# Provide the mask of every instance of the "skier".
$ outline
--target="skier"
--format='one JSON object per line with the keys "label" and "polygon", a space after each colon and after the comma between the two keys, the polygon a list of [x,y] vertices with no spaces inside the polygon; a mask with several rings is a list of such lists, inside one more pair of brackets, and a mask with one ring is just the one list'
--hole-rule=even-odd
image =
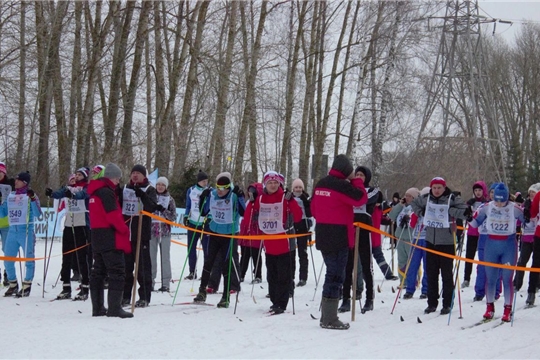
{"label": "skier", "polygon": [[[486,241],[484,257],[486,262],[493,263],[510,265],[515,266],[517,262],[516,220],[525,221],[522,210],[514,203],[509,200],[509,193],[508,189],[504,183],[498,183],[494,188],[494,199],[478,208],[472,219],[468,219],[471,226],[477,227],[485,221],[488,233],[488,237]],[[495,310],[494,304],[496,285],[500,277],[499,268],[487,266],[486,269],[486,278],[487,282],[486,291],[486,311],[483,317],[486,319],[493,319]],[[502,273],[504,289],[504,311],[501,320],[505,322],[511,321],[512,315],[512,305],[514,293],[512,282],[514,270],[506,269],[502,269]]]}
{"label": "skier", "polygon": [[326,271],[321,308],[320,327],[327,329],[337,329],[342,330],[349,329],[349,324],[340,321],[337,314],[340,294],[342,289],[349,248],[354,248],[355,238],[353,207],[366,204],[367,196],[362,179],[355,177],[352,164],[346,155],[340,154],[334,160],[328,175],[317,182],[312,199],[311,206],[312,213],[316,221],[316,229],[317,238],[316,247],[322,254],[326,267]]}
{"label": "skier", "polygon": [[[464,214],[468,207],[462,201],[460,197],[455,197],[446,185],[446,181],[441,177],[436,177],[431,180],[429,194],[418,197],[411,202],[411,207],[418,217],[423,216],[423,224],[426,229],[426,248],[445,253],[455,256],[455,234],[452,230],[451,225],[452,219],[458,218],[467,219],[468,215]],[[453,259],[444,257],[428,252],[426,256],[426,268],[428,284],[428,306],[424,312],[428,314],[436,311],[439,300],[439,272],[442,278],[442,304],[441,315],[450,314],[454,288],[453,279]]]}
{"label": "skier", "polygon": [[[293,180],[292,187],[292,191],[294,198],[302,210],[302,219],[299,221],[294,223],[295,233],[298,234],[306,234],[312,226],[312,218],[309,195],[305,191],[303,182],[300,178]],[[300,236],[296,238],[299,263],[299,280],[296,286],[301,287],[306,285],[308,274],[309,263],[307,246],[311,239],[311,235],[306,235],[304,236]],[[293,263],[293,275],[295,272],[295,260]]]}
{"label": "skier", "polygon": [[[65,219],[65,225],[62,238],[62,257],[61,280],[63,284],[63,290],[56,298],[60,300],[65,299],[71,299],[71,291],[72,293],[70,278],[72,264],[74,264],[77,271],[81,274],[82,278],[81,288],[79,293],[73,300],[84,300],[88,299],[89,293],[89,272],[91,265],[88,261],[88,250],[85,246],[89,244],[89,234],[88,199],[86,188],[88,184],[88,168],[81,167],[75,173],[75,184],[72,186],[64,186],[54,192],[51,188],[46,188],[45,192],[46,196],[61,200],[63,199],[66,206],[67,211]],[[83,247],[83,248],[74,252],[72,250]]]}
{"label": "skier", "polygon": [[[298,223],[302,217],[302,211],[291,192],[283,191],[283,179],[276,171],[269,171],[264,175],[263,182],[264,190],[253,202],[249,202],[245,213],[245,219],[249,225],[253,216],[257,217],[258,234],[283,235],[287,234],[289,218],[292,217],[293,223]],[[272,305],[270,309],[273,314],[281,314],[286,310],[289,299],[290,286],[292,279],[292,264],[295,260],[290,250],[295,244],[294,238],[274,239],[263,242],[266,254],[267,278]]]}
{"label": "skier", "polygon": [[[7,175],[7,171],[5,163],[0,162],[0,204],[6,201],[9,195],[14,188],[14,179],[9,178]],[[9,217],[5,216],[0,218],[0,238],[2,246],[2,251],[5,255],[5,242],[6,244],[9,228],[9,223],[8,218]],[[6,270],[4,268],[3,279],[3,284],[5,287],[9,286]]]}
{"label": "skier", "polygon": [[[238,234],[239,226],[239,218],[243,216],[245,210],[244,193],[238,186],[233,184],[230,173],[222,172],[216,178],[216,189],[208,188],[201,193],[199,201],[200,206],[201,216],[207,216],[209,213],[211,217],[209,228],[212,233],[209,240],[209,246],[207,258],[205,259],[199,292],[193,302],[205,302],[207,294],[206,289],[214,263],[221,249],[226,250],[224,265],[222,268],[224,283],[224,291],[221,299],[217,306],[221,308],[228,308],[229,302],[230,290],[235,287],[240,289],[239,285],[237,239],[217,235],[229,235],[234,236]],[[230,282],[229,281],[229,276],[233,275]]]}
{"label": "skier", "polygon": [[[134,315],[123,310],[121,304],[123,296],[125,276],[125,264],[124,255],[132,252],[129,236],[129,229],[124,221],[119,200],[115,190],[122,176],[122,171],[113,162],[106,165],[103,177],[90,182],[88,189],[90,196],[89,207],[93,256],[94,260],[90,280],[91,284],[90,289],[92,304],[92,316],[102,316],[126,318],[130,318]],[[104,306],[104,280],[108,276],[108,311]]]}
{"label": "skier", "polygon": [[[142,210],[149,212],[159,211],[163,212],[165,208],[157,202],[156,190],[148,181],[146,168],[142,165],[137,164],[132,168],[130,176],[130,183],[123,188],[123,196],[122,211],[125,220],[130,228],[130,234],[132,250],[131,254],[125,253],[126,265],[126,276],[125,280],[123,306],[130,303],[134,277],[134,269],[137,246],[138,225],[140,218],[138,213]],[[152,281],[152,267],[149,248],[150,244],[152,225],[151,217],[142,216],[142,228],[140,249],[139,268],[137,276],[137,280],[139,284],[139,299],[136,303],[136,307],[147,307],[151,301]]]}
{"label": "skier", "polygon": [[[467,201],[466,205],[471,206],[473,213],[482,204],[488,201],[487,195],[488,196],[486,184],[482,181],[476,181],[473,186],[473,197]],[[466,254],[466,258],[470,259],[474,259],[478,246],[479,232],[478,228],[472,227],[468,227],[467,234]],[[466,261],[465,265],[464,280],[461,286],[463,288],[469,287],[473,264]]]}
{"label": "skier", "polygon": [[[38,197],[33,190],[29,188],[31,177],[28,172],[22,172],[17,175],[14,185],[14,190],[8,195],[7,200],[0,205],[0,218],[8,216],[10,226],[5,246],[5,255],[8,257],[16,257],[20,247],[22,249],[24,258],[34,258],[35,241],[34,226],[34,219],[42,214]],[[29,297],[35,269],[35,261],[26,261],[25,269],[26,270],[21,290],[19,290],[16,274],[14,262],[5,260],[5,266],[9,283],[9,287],[4,296]]]}
{"label": "skier", "polygon": [[[253,271],[254,280],[252,280],[252,284],[257,284],[262,282],[262,268],[263,264],[262,253],[262,240],[246,240],[240,239],[239,243],[241,247],[240,272],[240,281],[243,282],[249,266],[250,259],[252,259]],[[248,213],[250,221],[243,219],[240,225],[240,235],[255,235],[259,234],[258,221],[257,213],[252,215],[253,209],[253,205]],[[245,209],[249,208],[249,203],[253,203],[258,196],[263,193],[263,187],[262,183],[253,183],[248,188],[248,192],[249,202]]]}
{"label": "skier", "polygon": [[[199,238],[201,238],[204,256],[206,256],[208,249],[208,235],[202,235],[198,231],[202,230],[205,221],[205,217],[201,216],[199,210],[199,196],[208,186],[208,177],[206,173],[200,170],[197,176],[197,183],[187,190],[186,199],[186,207],[183,222],[185,226],[189,228],[187,231],[188,249],[189,265],[189,275],[185,277],[185,280],[192,280],[197,278],[196,268],[197,256],[197,249],[196,249]],[[198,230],[193,232],[191,229]]]}
{"label": "skier", "polygon": [[[157,258],[158,246],[160,250],[161,280],[162,287],[157,290],[163,292],[168,292],[170,283],[172,278],[170,257],[171,237],[171,225],[157,220],[152,219],[152,234],[150,242],[150,251],[152,267],[152,288],[154,288],[157,271]],[[176,221],[176,207],[174,199],[168,192],[169,180],[165,177],[159,177],[156,182],[157,198],[157,202],[166,210],[162,212],[158,211],[155,214],[170,221]]]}

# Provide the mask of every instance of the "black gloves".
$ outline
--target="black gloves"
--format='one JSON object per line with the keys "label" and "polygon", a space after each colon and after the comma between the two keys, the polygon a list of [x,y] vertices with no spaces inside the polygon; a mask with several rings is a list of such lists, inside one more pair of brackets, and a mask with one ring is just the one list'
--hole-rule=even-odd
{"label": "black gloves", "polygon": [[160,204],[157,204],[155,208],[155,211],[158,211],[163,213],[166,209]]}
{"label": "black gloves", "polygon": [[290,191],[289,190],[289,189],[286,189],[285,192],[285,197],[284,195],[285,200],[290,201],[293,195],[294,194]]}
{"label": "black gloves", "polygon": [[183,225],[187,227],[189,227],[190,223],[189,225],[189,220],[188,216],[184,216],[183,219]]}
{"label": "black gloves", "polygon": [[521,193],[515,198],[514,202],[521,204],[525,203],[524,202],[524,199]]}
{"label": "black gloves", "polygon": [[252,186],[248,188],[248,194],[249,200],[253,202],[258,195],[257,190],[255,187]]}
{"label": "black gloves", "polygon": [[409,226],[410,216],[408,215],[404,215],[401,220],[399,226],[402,228],[407,228]]}
{"label": "black gloves", "polygon": [[73,193],[68,189],[66,188],[64,191],[64,197],[71,199],[73,197]]}
{"label": "black gloves", "polygon": [[406,199],[404,196],[400,201],[401,204],[404,205],[406,204]]}
{"label": "black gloves", "polygon": [[145,192],[139,187],[137,185],[134,189],[135,193],[138,198],[141,198],[145,196]]}
{"label": "black gloves", "polygon": [[29,189],[27,191],[27,196],[31,198],[33,200],[34,200],[35,194],[35,192],[33,190]]}
{"label": "black gloves", "polygon": [[474,198],[472,198],[470,199],[465,203],[470,207],[471,207],[475,204],[476,200]]}
{"label": "black gloves", "polygon": [[302,191],[302,193],[299,197],[302,201],[302,202],[306,203],[304,202],[308,201],[309,195],[304,191]]}
{"label": "black gloves", "polygon": [[201,209],[204,203],[205,203],[207,198],[210,196],[212,190],[211,188],[207,188],[201,192],[199,199],[199,206]]}
{"label": "black gloves", "polygon": [[463,215],[467,218],[471,217],[473,213],[471,206],[468,206],[465,210]]}
{"label": "black gloves", "polygon": [[310,218],[308,218],[307,221],[308,230],[312,228],[311,227],[313,226],[313,220]]}
{"label": "black gloves", "polygon": [[525,223],[531,222],[530,221],[531,215],[530,208],[526,207],[525,207],[523,211],[523,214],[525,219]]}
{"label": "black gloves", "polygon": [[244,197],[244,193],[243,190],[240,189],[238,185],[235,185],[232,191],[233,193],[237,195],[237,197]]}
{"label": "black gloves", "polygon": [[46,188],[45,190],[45,194],[47,197],[51,197],[53,192],[54,191],[50,188]]}

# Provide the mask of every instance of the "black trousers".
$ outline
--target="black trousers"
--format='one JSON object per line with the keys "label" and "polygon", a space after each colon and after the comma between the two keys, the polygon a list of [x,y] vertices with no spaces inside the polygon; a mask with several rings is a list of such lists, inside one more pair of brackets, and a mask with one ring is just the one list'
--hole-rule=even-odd
{"label": "black trousers", "polygon": [[[214,266],[216,261],[222,261],[221,270],[224,282],[224,295],[228,294],[230,290],[240,291],[239,278],[236,273],[239,269],[237,243],[236,239],[231,240],[228,238],[210,235],[207,258],[205,260],[203,268],[203,272],[201,278],[200,290],[205,290],[209,283]],[[233,254],[231,267],[229,265],[229,260],[231,252]],[[229,272],[231,276],[229,286]]]}
{"label": "black trousers", "polygon": [[[297,243],[297,248],[299,263],[299,280],[307,280],[308,276],[309,263],[308,254],[308,250],[307,245],[310,240],[311,242],[311,235],[296,237]],[[304,234],[308,232],[307,224],[307,220],[304,220],[298,223],[295,223],[295,232],[298,234]],[[296,269],[294,267],[293,274],[294,274]]]}
{"label": "black trousers", "polygon": [[[540,268],[540,238],[535,235],[534,237],[532,261],[532,268]],[[536,272],[530,272],[529,278],[529,282],[528,293],[536,293],[536,289],[540,278],[540,273]]]}
{"label": "black trousers", "polygon": [[242,279],[246,277],[245,276],[249,267],[249,262],[251,258],[253,267],[253,273],[256,278],[262,279],[262,270],[263,262],[261,254],[263,249],[257,247],[241,246],[241,253],[240,268],[241,266],[240,276]]}
{"label": "black trousers", "polygon": [[121,291],[124,289],[125,275],[125,262],[124,253],[119,250],[112,250],[108,251],[93,253],[93,260],[94,258],[90,279],[90,286],[97,289],[103,287],[103,282],[107,276],[109,280],[109,290],[114,290]]}
{"label": "black trousers", "polygon": [[[478,243],[479,236],[469,236],[468,234],[467,238],[466,251],[466,258],[470,259],[474,259],[475,256],[477,251]],[[465,265],[464,281],[470,281],[472,270],[473,263],[466,262]]]}
{"label": "black trousers", "polygon": [[291,263],[294,262],[294,258],[291,259],[291,253],[288,253],[280,255],[272,255],[266,254],[267,277],[270,299],[273,305],[277,306],[285,310],[287,307],[289,299],[289,293],[292,280],[292,276]]}
{"label": "black trousers", "polygon": [[62,254],[61,281],[65,284],[70,284],[71,271],[72,267],[81,273],[82,280],[82,284],[87,285],[89,284],[89,275],[91,264],[88,260],[88,255],[89,251],[88,246],[74,252],[69,252],[75,249],[84,246],[88,244],[89,236],[89,229],[85,226],[78,226],[76,227],[65,227],[63,232],[62,243]]}
{"label": "black trousers", "polygon": [[[426,258],[426,269],[428,284],[428,307],[438,307],[439,291],[439,273],[441,274],[442,280],[442,303],[443,307],[451,307],[454,288],[453,279],[453,259],[437,255],[427,251]],[[426,248],[453,255],[455,255],[455,250],[454,245],[434,245],[431,243],[426,241]]]}
{"label": "black trousers", "polygon": [[[139,299],[150,302],[151,298],[151,293],[153,289],[152,282],[152,270],[149,246],[149,242],[142,240],[139,259],[139,265],[137,279],[139,286],[138,295],[139,293]],[[131,301],[131,297],[134,279],[134,275],[136,251],[136,241],[131,241],[132,253],[130,254],[125,254],[125,282],[123,298]]]}
{"label": "black trousers", "polygon": [[[534,243],[526,242],[521,241],[521,249],[518,261],[516,266],[522,267],[526,267],[527,263],[532,255],[534,248]],[[524,271],[516,271],[515,276],[513,282],[513,286],[518,290],[522,288],[524,276]],[[529,280],[531,277],[529,275]]]}

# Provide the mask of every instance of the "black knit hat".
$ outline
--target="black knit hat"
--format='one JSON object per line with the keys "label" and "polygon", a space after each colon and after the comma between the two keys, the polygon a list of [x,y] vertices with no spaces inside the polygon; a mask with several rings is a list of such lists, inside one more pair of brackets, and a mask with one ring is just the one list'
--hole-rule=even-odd
{"label": "black knit hat", "polygon": [[372,177],[372,175],[371,170],[368,168],[364,166],[358,166],[355,170],[355,174],[359,172],[362,172],[365,176],[364,185],[368,187]]}
{"label": "black knit hat", "polygon": [[200,170],[197,175],[197,183],[201,182],[201,181],[209,179],[208,178],[208,176],[204,171]]}
{"label": "black knit hat", "polygon": [[22,172],[17,175],[16,179],[17,179],[24,182],[24,183],[28,185],[30,183],[31,179],[30,173],[27,170],[26,172]]}
{"label": "black knit hat", "polygon": [[137,164],[132,168],[131,173],[135,172],[136,171],[140,173],[145,177],[147,177],[147,171],[145,167],[146,166],[140,165],[142,164]]}
{"label": "black knit hat", "polygon": [[337,171],[344,175],[346,178],[350,176],[351,173],[353,173],[353,167],[350,161],[345,154],[341,154],[335,157],[332,165],[332,169]]}

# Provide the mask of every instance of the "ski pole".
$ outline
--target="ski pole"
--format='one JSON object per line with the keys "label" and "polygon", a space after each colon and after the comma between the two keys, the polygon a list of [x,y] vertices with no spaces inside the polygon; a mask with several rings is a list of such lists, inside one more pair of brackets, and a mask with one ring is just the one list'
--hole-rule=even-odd
{"label": "ski pole", "polygon": [[[47,253],[48,233],[48,224],[46,227],[46,235],[44,251],[44,261],[43,266],[44,264],[43,275],[42,298],[44,298],[45,288],[45,282],[46,274],[45,276],[46,265]],[[48,214],[50,202],[50,198],[48,195],[47,200],[47,208],[46,212],[44,216],[45,222],[48,223]]]}
{"label": "ski pole", "polygon": [[[55,234],[58,218],[58,212],[57,212],[55,217],[55,221],[54,224],[51,238],[51,242],[49,250],[49,256],[46,260],[47,265],[46,266],[44,276],[44,282],[43,286],[45,286],[45,282],[48,271],[49,266],[53,247]],[[53,287],[54,288],[55,288],[58,281],[58,279]]]}
{"label": "ski pole", "polygon": [[[410,266],[413,251],[411,250],[411,251],[409,255],[405,270],[404,275],[402,278],[401,283],[399,287],[395,301],[392,308],[391,314],[393,314],[395,308],[398,300],[400,296],[402,290],[406,279],[406,275]],[[420,235],[420,231],[416,239],[416,243],[417,243]],[[402,241],[398,237],[398,241],[396,246],[399,245],[400,241]],[[409,246],[411,246],[410,243]],[[409,231],[410,233],[410,228]]]}
{"label": "ski pole", "polygon": [[[455,268],[455,279],[453,285],[452,299],[448,321],[448,325],[450,325],[451,316],[453,308],[455,298],[456,286],[457,284],[458,290],[458,299],[460,310],[460,320],[462,317],[461,299],[460,294],[459,273],[459,269],[460,261],[458,260],[456,265]],[[454,251],[456,254],[456,244],[457,240],[456,236],[456,232],[454,230],[453,234],[454,238]],[[460,247],[459,253],[458,257],[459,255],[461,258],[462,252],[462,247]]]}
{"label": "ski pole", "polygon": [[351,313],[351,321],[355,321],[356,298],[357,281],[358,264],[358,257],[359,237],[360,231],[359,227],[356,227],[355,232],[355,236],[354,257],[354,261],[352,279],[352,287],[353,299]]}
{"label": "ski pole", "polygon": [[[319,273],[319,279],[321,279],[322,271],[325,264],[324,261],[322,261]],[[314,301],[315,299],[318,287],[318,283],[317,283],[315,288],[313,297],[311,301]]]}
{"label": "ski pole", "polygon": [[140,212],[138,218],[138,226],[137,239],[135,265],[135,271],[132,289],[131,314],[132,313],[134,313],[135,306],[136,290],[137,280],[138,276],[140,252],[141,248],[142,228],[142,224],[143,216],[142,212]]}
{"label": "ski pole", "polygon": [[[313,245],[309,239],[308,242],[308,247],[309,247],[312,260],[313,271],[315,279],[316,285],[318,285],[318,282],[319,280],[316,273],[316,268],[315,266],[313,253],[312,249]],[[310,238],[311,239],[311,235]]]}

